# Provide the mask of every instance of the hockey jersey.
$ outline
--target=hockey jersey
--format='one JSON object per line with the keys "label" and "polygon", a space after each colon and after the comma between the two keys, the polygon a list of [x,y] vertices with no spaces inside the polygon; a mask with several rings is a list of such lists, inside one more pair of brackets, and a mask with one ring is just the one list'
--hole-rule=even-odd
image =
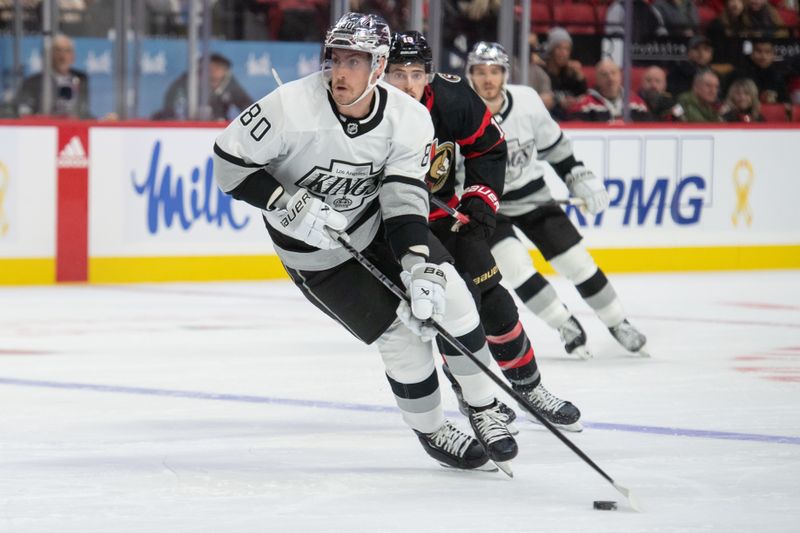
{"label": "hockey jersey", "polygon": [[[425,89],[421,101],[430,112],[434,127],[434,142],[427,179],[432,193],[444,202],[454,207],[458,201],[456,195],[456,159],[458,150],[465,159],[464,186],[487,185],[500,196],[503,190],[506,161],[506,145],[503,132],[493,119],[485,104],[464,79],[450,74],[437,74]],[[442,210],[437,208],[432,210],[430,218],[434,220],[448,215]]]}
{"label": "hockey jersey", "polygon": [[556,166],[561,162],[570,161],[570,167],[578,163],[572,156],[571,144],[550,114],[536,91],[528,86],[506,84],[504,91],[504,105],[494,117],[505,133],[508,154],[505,177],[505,189],[501,199],[499,213],[509,216],[516,216],[534,209],[529,199],[546,200],[552,198],[544,180],[545,168],[538,160],[545,160]]}
{"label": "hockey jersey", "polygon": [[[327,89],[328,83],[322,71],[281,86],[248,108],[219,135],[214,146],[214,175],[219,186],[224,192],[233,193],[248,180],[263,180],[263,206],[267,207],[269,194],[281,185],[289,197],[302,187],[347,217],[351,244],[358,250],[364,249],[375,237],[383,219],[387,235],[399,257],[411,247],[427,244],[428,191],[424,179],[428,167],[433,133],[431,118],[423,106],[407,95],[382,82],[377,85],[369,115],[359,120],[340,115]],[[300,270],[325,270],[347,261],[351,257],[345,249],[321,250],[293,238],[283,231],[275,212],[262,210],[277,254],[286,266]]]}

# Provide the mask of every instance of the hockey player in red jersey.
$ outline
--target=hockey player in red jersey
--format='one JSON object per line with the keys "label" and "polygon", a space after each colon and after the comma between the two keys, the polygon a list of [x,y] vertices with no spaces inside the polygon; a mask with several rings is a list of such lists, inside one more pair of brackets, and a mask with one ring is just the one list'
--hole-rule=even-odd
{"label": "hockey player in red jersey", "polygon": [[[430,214],[431,229],[454,257],[456,268],[472,286],[492,355],[515,390],[527,398],[534,408],[551,423],[572,431],[581,431],[580,412],[574,405],[551,394],[543,385],[531,342],[520,323],[516,305],[508,291],[500,284],[501,276],[490,250],[489,241],[496,226],[496,214],[504,184],[507,153],[504,135],[484,103],[464,80],[457,76],[432,73],[432,51],[420,32],[411,31],[394,35],[390,52],[387,81],[421,102],[430,112],[435,129],[434,144],[427,179],[432,195],[470,217],[470,222],[462,226],[456,225],[441,208],[432,207]],[[457,146],[465,160],[464,191],[460,198],[456,194],[455,162]],[[448,356],[448,346],[439,346],[444,354]],[[507,410],[510,420],[514,417],[513,411]]]}

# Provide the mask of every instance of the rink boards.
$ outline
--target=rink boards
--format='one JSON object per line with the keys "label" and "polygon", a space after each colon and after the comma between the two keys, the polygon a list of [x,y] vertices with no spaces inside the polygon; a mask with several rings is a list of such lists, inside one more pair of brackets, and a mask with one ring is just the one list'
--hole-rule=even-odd
{"label": "rink boards", "polygon": [[[208,124],[84,123],[79,122],[0,123],[0,284],[266,279],[286,276],[271,246],[258,210],[221,194],[214,183],[211,148],[221,126]],[[604,178],[613,203],[600,217],[586,216],[570,206],[567,213],[585,235],[586,245],[607,272],[800,268],[800,215],[797,208],[800,184],[795,154],[800,143],[800,127],[665,127],[570,125],[564,131],[572,139],[576,156]],[[566,197],[566,187],[552,174],[547,177],[555,196]],[[531,250],[538,269],[550,272],[536,250]]]}

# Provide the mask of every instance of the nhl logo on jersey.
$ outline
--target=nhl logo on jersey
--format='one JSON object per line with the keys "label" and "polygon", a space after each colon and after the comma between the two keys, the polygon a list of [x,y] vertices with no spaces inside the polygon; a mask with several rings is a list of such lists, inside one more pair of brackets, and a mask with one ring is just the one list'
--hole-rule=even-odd
{"label": "nhl logo on jersey", "polygon": [[378,192],[384,169],[374,171],[372,163],[363,163],[359,164],[333,160],[328,168],[317,166],[296,182],[297,186],[305,189],[311,194],[319,198],[339,211],[347,211],[356,209],[360,207]]}
{"label": "nhl logo on jersey", "polygon": [[453,142],[445,142],[439,146],[434,140],[434,146],[430,152],[433,154],[427,180],[432,192],[437,192],[445,183],[450,173],[455,160],[455,148]]}
{"label": "nhl logo on jersey", "polygon": [[358,130],[358,123],[354,122],[349,122],[346,127],[346,132],[347,130],[348,135],[353,135],[357,134]]}
{"label": "nhl logo on jersey", "polygon": [[449,82],[453,83],[457,83],[461,81],[461,80],[460,76],[444,73],[439,73],[438,75],[443,79]]}

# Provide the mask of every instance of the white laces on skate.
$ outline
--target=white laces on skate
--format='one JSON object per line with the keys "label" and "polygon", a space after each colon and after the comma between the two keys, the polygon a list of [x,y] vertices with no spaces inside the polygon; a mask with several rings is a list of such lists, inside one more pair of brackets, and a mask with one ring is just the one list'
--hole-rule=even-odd
{"label": "white laces on skate", "polygon": [[472,437],[451,424],[450,421],[445,421],[444,425],[437,431],[429,435],[430,441],[437,447],[450,454],[462,457],[473,439]]}
{"label": "white laces on skate", "polygon": [[540,383],[536,388],[532,390],[528,396],[534,406],[546,411],[553,412],[557,412],[566,402],[553,395]]}
{"label": "white laces on skate", "polygon": [[502,439],[508,438],[510,434],[506,424],[509,417],[499,410],[499,404],[495,404],[493,407],[480,411],[474,411],[471,415],[475,427],[487,444],[491,444]]}

